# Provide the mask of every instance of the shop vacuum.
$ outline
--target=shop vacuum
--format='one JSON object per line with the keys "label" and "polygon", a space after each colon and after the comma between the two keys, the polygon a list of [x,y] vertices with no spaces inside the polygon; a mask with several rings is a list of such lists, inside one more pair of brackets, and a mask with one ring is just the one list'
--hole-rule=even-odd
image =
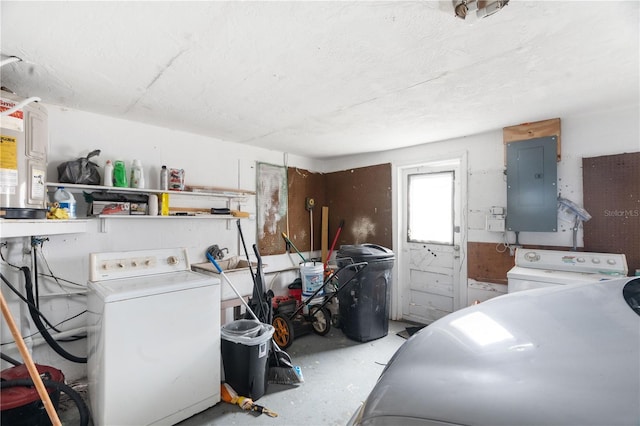
{"label": "shop vacuum", "polygon": [[[26,365],[1,352],[0,358],[10,363],[13,367],[0,371],[0,414],[2,426],[45,426],[52,425],[49,416],[30,375]],[[78,409],[80,426],[89,426],[91,415],[89,410],[81,395],[65,383],[65,378],[63,372],[51,366],[35,364],[37,370],[51,400],[52,405],[57,412],[61,392],[66,394],[74,403]],[[30,269],[26,267],[20,267],[25,279],[25,289],[31,318],[45,340],[54,351],[69,361],[81,363],[86,362],[86,358],[78,357],[66,352],[53,338],[49,333],[40,317],[41,313],[36,308]],[[9,284],[4,275],[0,274],[1,280]]]}
{"label": "shop vacuum", "polygon": [[[0,408],[2,420],[2,425],[21,426],[42,426],[51,424],[43,403],[30,377],[26,365],[20,364],[0,372],[0,385],[1,391]],[[49,394],[52,404],[57,411],[60,397],[59,385],[64,383],[65,378],[61,371],[52,367],[35,364]]]}

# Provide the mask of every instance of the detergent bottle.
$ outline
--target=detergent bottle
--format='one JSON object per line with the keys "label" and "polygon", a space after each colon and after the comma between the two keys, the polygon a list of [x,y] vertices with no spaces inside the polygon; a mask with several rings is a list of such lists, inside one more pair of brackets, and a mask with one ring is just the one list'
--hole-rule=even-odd
{"label": "detergent bottle", "polygon": [[132,164],[130,184],[131,188],[144,188],[145,186],[144,174],[142,164],[140,160],[134,159]]}
{"label": "detergent bottle", "polygon": [[114,164],[113,181],[115,187],[128,187],[128,185],[125,165],[124,161],[118,160]]}
{"label": "detergent bottle", "polygon": [[76,201],[73,195],[62,187],[58,187],[53,196],[54,201],[58,203],[59,207],[67,212],[69,219],[76,219]]}

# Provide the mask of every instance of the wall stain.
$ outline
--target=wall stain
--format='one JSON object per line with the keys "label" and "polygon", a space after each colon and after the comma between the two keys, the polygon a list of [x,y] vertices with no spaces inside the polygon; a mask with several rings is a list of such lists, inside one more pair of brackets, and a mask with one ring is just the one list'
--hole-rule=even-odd
{"label": "wall stain", "polygon": [[354,244],[361,244],[365,243],[369,241],[371,237],[376,235],[376,225],[370,218],[366,217],[357,217],[351,227],[351,232],[355,240]]}

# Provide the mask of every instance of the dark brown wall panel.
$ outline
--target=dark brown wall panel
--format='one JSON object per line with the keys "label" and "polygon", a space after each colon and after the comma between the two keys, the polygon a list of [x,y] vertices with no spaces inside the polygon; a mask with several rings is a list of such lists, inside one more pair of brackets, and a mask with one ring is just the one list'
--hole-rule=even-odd
{"label": "dark brown wall panel", "polygon": [[335,250],[339,249],[340,245],[370,243],[378,244],[388,248],[392,248],[392,209],[391,186],[391,163],[331,173],[326,175],[326,197],[329,208],[329,244],[332,243],[341,220],[344,220],[344,226],[340,234]]}
{"label": "dark brown wall panel", "polygon": [[510,256],[510,252],[508,248],[503,252],[498,252],[496,248],[497,243],[468,242],[467,246],[468,254],[468,278],[474,279],[478,281],[489,282],[501,284],[507,284],[507,273],[514,265],[514,257]]}
{"label": "dark brown wall panel", "polygon": [[[515,258],[510,255],[510,250],[499,244],[482,242],[467,242],[468,258],[468,278],[474,279],[480,281],[502,284],[507,284],[507,273],[515,264]],[[525,245],[522,248],[529,249],[538,249],[564,251],[570,251],[571,247],[557,246]]]}
{"label": "dark brown wall panel", "polygon": [[[313,221],[313,241],[315,250],[320,250],[321,234],[321,222],[322,206],[326,205],[325,196],[325,174],[311,172],[307,170],[295,168],[288,168],[288,183],[289,205],[288,215],[289,219],[289,238],[299,251],[309,251],[311,240],[311,224]],[[315,203],[311,213],[307,210],[305,200],[308,198],[313,198]],[[282,252],[284,252],[285,247],[282,241]]]}
{"label": "dark brown wall panel", "polygon": [[592,219],[584,223],[584,234],[585,250],[595,252],[625,253],[631,276],[636,269],[640,269],[640,152],[582,159],[583,161],[584,208],[592,215]]}
{"label": "dark brown wall panel", "polygon": [[[288,224],[279,222],[277,233],[266,233],[259,241],[260,254],[283,254],[287,248],[281,234],[284,231],[299,251],[309,251],[311,243],[311,225],[313,220],[313,240],[314,250],[320,250],[321,244],[322,206],[329,206],[328,235],[329,246],[333,242],[341,219],[345,223],[335,247],[337,251],[342,244],[375,243],[392,249],[391,164],[372,166],[325,174],[312,172],[297,168],[288,168],[287,172]],[[312,211],[312,219],[305,202],[307,198],[313,198],[315,202]]]}

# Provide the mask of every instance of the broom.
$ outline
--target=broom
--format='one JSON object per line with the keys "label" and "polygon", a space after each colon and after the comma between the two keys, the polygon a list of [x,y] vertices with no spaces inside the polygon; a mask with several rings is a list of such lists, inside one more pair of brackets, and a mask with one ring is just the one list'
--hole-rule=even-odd
{"label": "broom", "polygon": [[[282,350],[272,338],[271,343],[274,361],[275,365],[269,365],[268,383],[291,385],[303,383],[301,370],[299,366],[294,367],[291,363],[291,359],[287,353]],[[262,323],[224,272],[213,257],[207,251],[206,256],[216,269],[229,285],[244,305],[249,313],[256,321]]]}

